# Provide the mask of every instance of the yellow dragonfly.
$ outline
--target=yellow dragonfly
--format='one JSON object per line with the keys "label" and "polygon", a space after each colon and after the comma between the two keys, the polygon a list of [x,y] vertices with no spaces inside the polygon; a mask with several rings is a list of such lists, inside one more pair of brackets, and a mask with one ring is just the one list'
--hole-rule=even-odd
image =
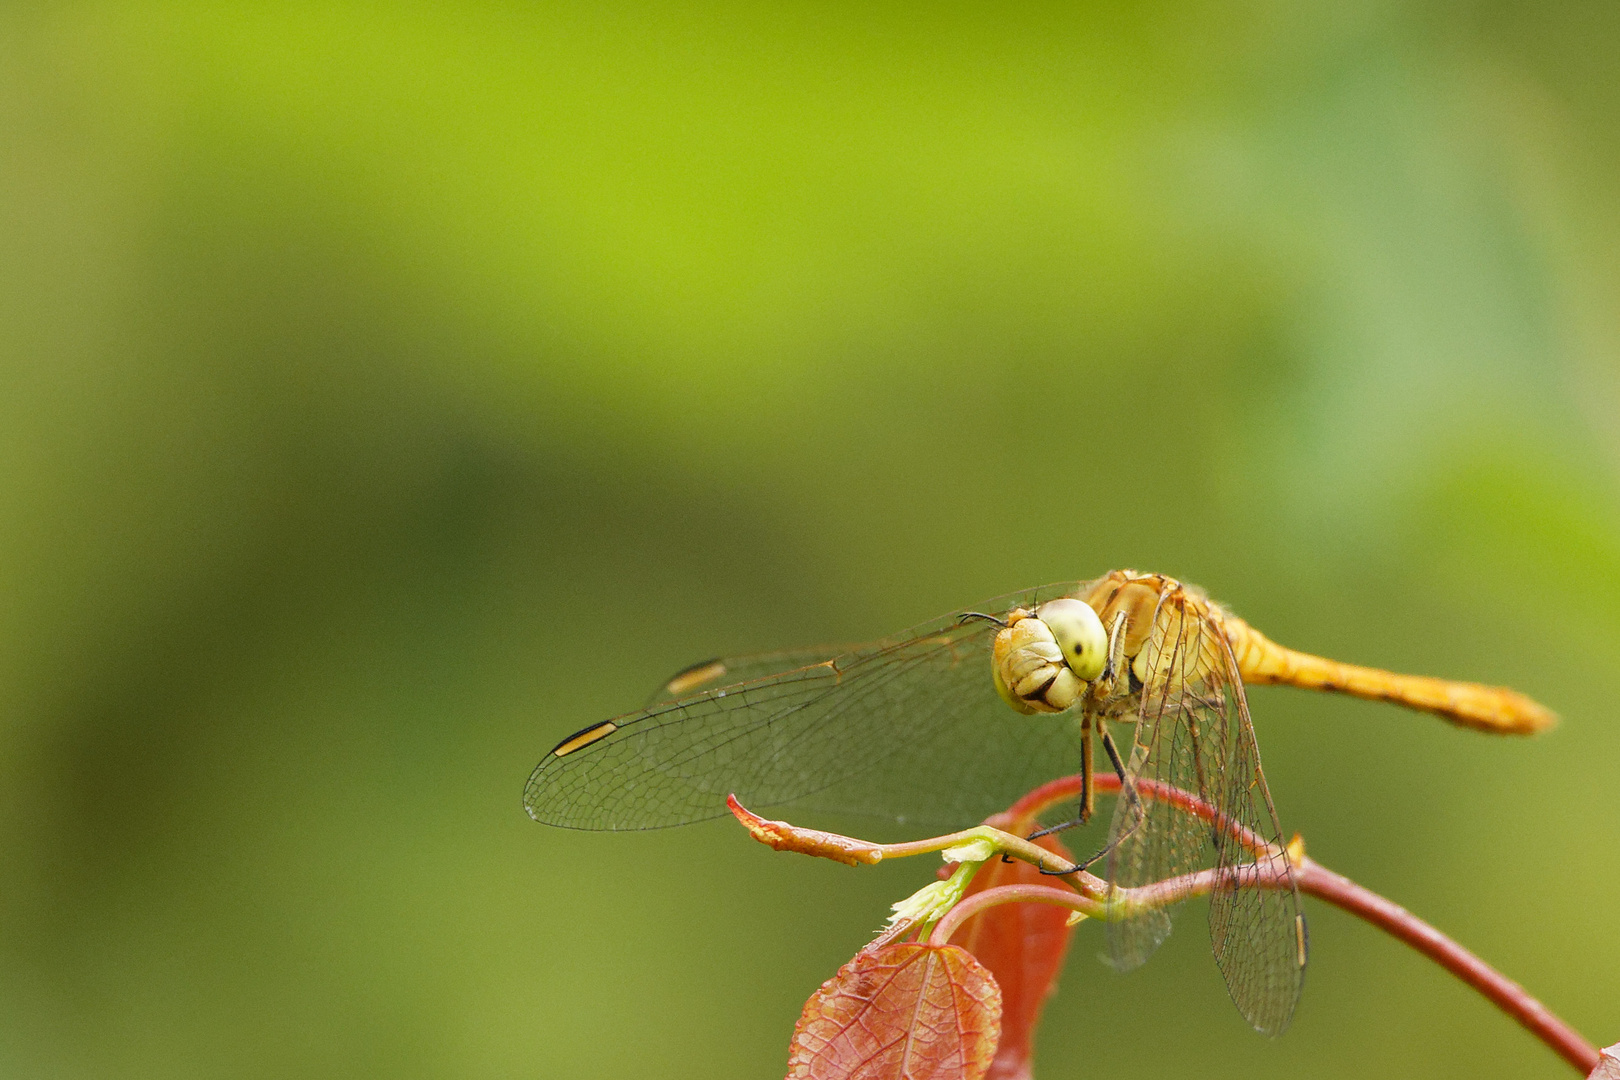
{"label": "yellow dragonfly", "polygon": [[[1105,879],[1124,888],[1168,880],[1209,866],[1237,871],[1211,897],[1209,920],[1214,954],[1237,1008],[1256,1029],[1274,1035],[1286,1028],[1303,984],[1308,945],[1297,890],[1243,888],[1241,869],[1258,858],[1230,835],[1165,801],[1137,797],[1142,780],[1185,790],[1272,844],[1274,869],[1293,874],[1258,754],[1243,685],[1280,683],[1400,703],[1469,727],[1500,733],[1532,733],[1555,722],[1549,710],[1510,689],[1399,674],[1332,661],[1279,646],[1192,586],[1164,576],[1119,569],[1093,581],[1063,583],[1001,597],[874,643],[709,660],[676,674],[643,710],[586,727],[557,743],[528,778],[523,804],[537,822],[578,829],[642,831],[723,816],[728,793],[755,810],[783,806],[955,827],[974,824],[1046,781],[1081,772],[1080,822],[1093,809],[1093,743],[1099,743],[1121,784],[1106,845],[1082,866],[1106,859]],[[1140,965],[1170,932],[1169,916],[1162,910],[1108,922],[1109,959],[1121,971]],[[1131,739],[1124,751],[1113,739],[1114,724],[1131,724]]]}

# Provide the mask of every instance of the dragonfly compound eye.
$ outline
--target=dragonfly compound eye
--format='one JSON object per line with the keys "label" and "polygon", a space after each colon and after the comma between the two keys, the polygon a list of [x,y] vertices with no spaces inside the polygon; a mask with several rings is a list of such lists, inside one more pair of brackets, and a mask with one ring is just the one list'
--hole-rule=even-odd
{"label": "dragonfly compound eye", "polygon": [[1066,664],[1080,679],[1088,682],[1099,677],[1105,668],[1108,646],[1108,636],[1096,611],[1082,600],[1063,598],[1044,603],[1036,612],[1036,617],[1049,628]]}

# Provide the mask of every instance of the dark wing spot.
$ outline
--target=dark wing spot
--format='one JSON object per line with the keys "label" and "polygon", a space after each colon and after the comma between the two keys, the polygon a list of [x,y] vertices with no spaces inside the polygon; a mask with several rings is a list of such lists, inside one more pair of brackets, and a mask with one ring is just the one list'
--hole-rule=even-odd
{"label": "dark wing spot", "polygon": [[562,741],[551,752],[554,757],[565,756],[593,743],[617,730],[617,725],[611,721],[603,721],[580,730]]}

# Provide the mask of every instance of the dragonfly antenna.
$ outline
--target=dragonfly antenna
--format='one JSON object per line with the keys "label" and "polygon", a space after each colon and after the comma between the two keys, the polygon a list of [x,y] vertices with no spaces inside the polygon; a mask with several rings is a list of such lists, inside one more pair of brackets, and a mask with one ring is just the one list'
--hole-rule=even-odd
{"label": "dragonfly antenna", "polygon": [[1008,624],[1003,620],[991,615],[977,612],[967,612],[960,615],[958,619],[959,625],[971,620],[977,619],[990,622],[1004,629]]}

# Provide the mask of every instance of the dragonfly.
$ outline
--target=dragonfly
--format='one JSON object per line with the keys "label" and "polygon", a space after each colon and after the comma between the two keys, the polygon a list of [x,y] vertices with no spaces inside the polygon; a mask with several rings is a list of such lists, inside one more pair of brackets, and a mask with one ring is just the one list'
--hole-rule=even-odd
{"label": "dragonfly", "polygon": [[[1556,719],[1546,708],[1511,689],[1394,673],[1335,661],[1277,645],[1197,587],[1162,575],[1118,569],[1094,580],[1056,584],[999,597],[869,644],[788,651],[706,661],[675,674],[639,712],[592,724],[560,741],[535,768],[524,789],[524,808],[539,823],[585,830],[645,830],[723,817],[730,793],[753,809],[785,807],[957,828],[977,823],[1042,783],[1080,772],[1079,823],[1093,815],[1093,752],[1098,744],[1120,780],[1107,842],[1090,861],[1104,863],[1106,881],[1127,888],[1170,880],[1213,866],[1223,882],[1210,896],[1209,925],[1215,959],[1238,1011],[1261,1033],[1278,1035],[1288,1026],[1303,986],[1308,939],[1289,854],[1265,780],[1244,690],[1246,684],[1283,684],[1397,703],[1479,730],[1524,734],[1542,730]],[[1108,960],[1122,972],[1143,964],[1171,931],[1167,909],[1107,921]],[[1225,819],[1270,842],[1261,854],[1168,801],[1137,797],[1145,781],[1195,794]],[[1244,868],[1267,860],[1290,888],[1244,887]],[[1113,730],[1129,725],[1131,735],[1121,748]]]}

